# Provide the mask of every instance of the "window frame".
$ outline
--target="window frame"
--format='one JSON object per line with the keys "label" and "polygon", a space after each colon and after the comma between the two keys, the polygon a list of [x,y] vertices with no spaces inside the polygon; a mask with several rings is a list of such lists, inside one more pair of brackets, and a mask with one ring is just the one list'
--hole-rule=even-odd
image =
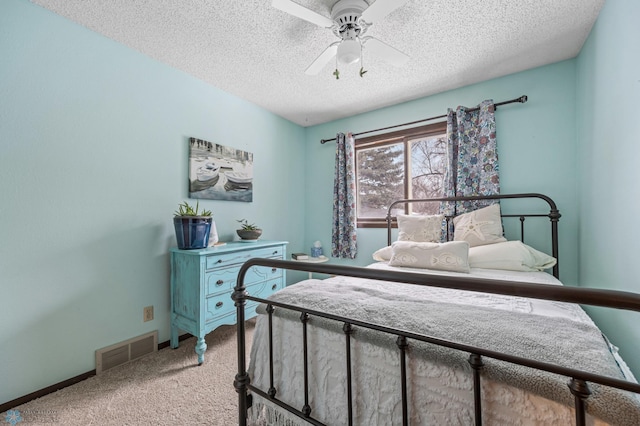
{"label": "window frame", "polygon": [[[366,137],[355,139],[355,154],[357,159],[357,154],[360,149],[380,147],[402,143],[404,146],[404,161],[405,169],[403,185],[404,187],[404,199],[409,198],[409,181],[410,173],[407,172],[406,165],[410,164],[408,144],[410,140],[429,137],[446,134],[447,125],[446,120],[427,125]],[[356,219],[357,224],[357,228],[387,228],[387,218],[362,218],[358,215]],[[358,197],[359,191],[359,178],[356,166],[356,197]],[[397,227],[397,223],[393,219],[392,227]],[[405,213],[408,213],[408,204],[405,204]]]}

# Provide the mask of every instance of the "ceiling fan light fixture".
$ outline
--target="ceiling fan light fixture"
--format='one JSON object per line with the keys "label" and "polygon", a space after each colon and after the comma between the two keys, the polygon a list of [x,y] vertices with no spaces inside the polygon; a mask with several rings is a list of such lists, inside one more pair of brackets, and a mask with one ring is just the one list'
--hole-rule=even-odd
{"label": "ceiling fan light fixture", "polygon": [[337,52],[337,59],[339,63],[346,65],[357,63],[361,57],[361,45],[359,41],[355,39],[348,39],[344,40],[339,44]]}
{"label": "ceiling fan light fixture", "polygon": [[[305,70],[306,75],[316,75],[335,57],[336,71],[339,65],[345,66],[361,62],[361,68],[360,77],[366,72],[362,66],[362,57],[365,47],[367,55],[376,56],[393,65],[402,66],[410,59],[406,54],[375,38],[365,35],[369,27],[409,1],[410,0],[336,0],[331,10],[330,18],[315,12],[297,3],[297,0],[272,0],[273,6],[289,14],[330,30],[340,40],[330,44]],[[333,74],[338,78],[338,73]]]}

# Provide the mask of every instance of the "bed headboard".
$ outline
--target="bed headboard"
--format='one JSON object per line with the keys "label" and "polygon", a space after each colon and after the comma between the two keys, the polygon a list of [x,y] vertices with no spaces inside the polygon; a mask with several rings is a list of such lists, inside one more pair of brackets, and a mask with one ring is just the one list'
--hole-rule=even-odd
{"label": "bed headboard", "polygon": [[[561,216],[554,201],[549,197],[545,195],[536,193],[524,193],[522,194],[502,194],[482,196],[448,197],[424,199],[404,199],[395,201],[389,206],[386,218],[387,220],[387,245],[391,245],[392,241],[391,232],[392,227],[395,222],[391,212],[400,204],[404,205],[419,202],[423,203],[428,202],[452,202],[482,200],[523,199],[530,199],[535,198],[540,199],[546,202],[549,208],[549,214],[534,213],[500,214],[504,218],[518,218],[520,221],[520,240],[524,243],[524,228],[526,218],[533,217],[549,217],[551,228],[551,247],[552,251],[551,255],[557,260],[556,264],[553,268],[553,275],[559,279],[558,236],[557,224]],[[445,216],[447,224],[452,220],[453,216]],[[448,231],[446,237],[448,242],[452,237]]]}

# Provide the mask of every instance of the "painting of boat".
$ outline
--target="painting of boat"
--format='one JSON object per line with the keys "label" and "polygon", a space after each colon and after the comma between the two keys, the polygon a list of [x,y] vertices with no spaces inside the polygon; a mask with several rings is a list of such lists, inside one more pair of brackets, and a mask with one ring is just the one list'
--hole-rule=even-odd
{"label": "painting of boat", "polygon": [[190,192],[195,192],[202,191],[206,189],[216,185],[218,183],[220,176],[219,172],[220,168],[215,164],[211,162],[206,162],[205,165],[198,167],[196,171],[196,180],[190,180]]}
{"label": "painting of boat", "polygon": [[232,183],[237,184],[247,184],[252,182],[253,177],[247,173],[243,172],[226,172],[225,175],[228,180]]}
{"label": "painting of boat", "polygon": [[194,138],[189,138],[189,197],[197,199],[240,201],[251,202],[253,193],[253,154],[249,152],[216,143]]}
{"label": "painting of boat", "polygon": [[197,180],[204,183],[209,182],[219,177],[219,173],[220,167],[213,163],[209,162],[197,170]]}
{"label": "painting of boat", "polygon": [[227,191],[247,191],[252,189],[252,176],[246,173],[242,172],[225,172],[226,181],[223,188]]}

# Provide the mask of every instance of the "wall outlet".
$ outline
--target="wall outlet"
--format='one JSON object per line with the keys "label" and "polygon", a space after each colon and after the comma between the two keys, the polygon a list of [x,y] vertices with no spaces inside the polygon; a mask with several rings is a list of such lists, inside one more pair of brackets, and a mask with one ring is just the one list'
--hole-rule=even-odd
{"label": "wall outlet", "polygon": [[153,306],[148,306],[143,309],[143,322],[145,322],[153,320],[154,316]]}

